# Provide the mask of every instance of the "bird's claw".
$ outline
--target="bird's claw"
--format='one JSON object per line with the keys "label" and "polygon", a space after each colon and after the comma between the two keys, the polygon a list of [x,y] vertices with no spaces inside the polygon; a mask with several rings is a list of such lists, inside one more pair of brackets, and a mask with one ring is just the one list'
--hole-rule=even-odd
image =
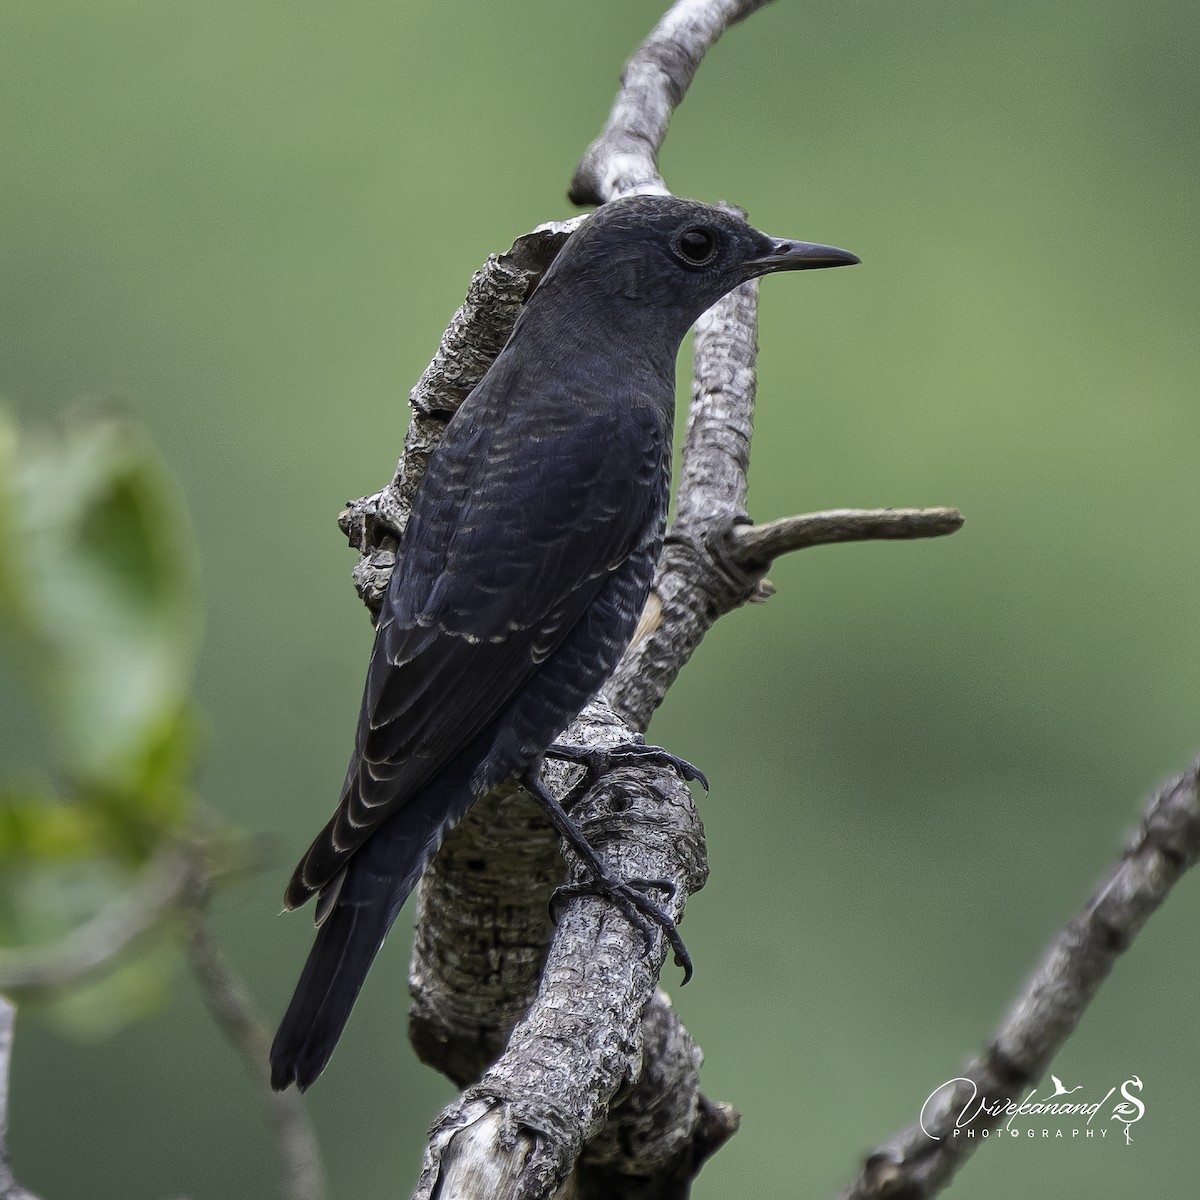
{"label": "bird's claw", "polygon": [[556,925],[562,904],[571,899],[583,896],[598,896],[613,903],[644,936],[648,949],[652,949],[656,925],[661,929],[674,953],[674,962],[684,970],[683,986],[688,983],[694,973],[691,957],[670,914],[646,893],[653,888],[663,889],[673,896],[676,886],[668,879],[642,879],[622,880],[606,875],[597,875],[587,883],[563,885],[556,890],[550,901],[550,915]]}
{"label": "bird's claw", "polygon": [[546,757],[573,763],[584,768],[589,785],[609,770],[632,763],[647,762],[669,766],[677,772],[685,782],[698,781],[707,795],[710,789],[707,777],[694,764],[657,746],[634,742],[629,742],[610,748],[588,747],[565,743],[554,743],[546,750]]}

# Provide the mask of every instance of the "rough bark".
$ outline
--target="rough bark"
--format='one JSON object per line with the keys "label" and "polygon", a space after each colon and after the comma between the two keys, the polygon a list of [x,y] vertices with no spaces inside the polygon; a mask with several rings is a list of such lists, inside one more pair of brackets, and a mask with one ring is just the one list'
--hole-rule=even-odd
{"label": "rough bark", "polygon": [[411,503],[430,456],[451,416],[485,373],[509,337],[522,306],[561,247],[583,218],[549,223],[517,239],[507,253],[490,256],[470,282],[464,302],[452,318],[431,361],[410,393],[409,402],[413,412],[394,478],[380,491],[351,503],[339,516],[339,525],[361,557],[352,574],[356,588],[373,615],[377,615],[396,557],[396,550],[406,524]]}

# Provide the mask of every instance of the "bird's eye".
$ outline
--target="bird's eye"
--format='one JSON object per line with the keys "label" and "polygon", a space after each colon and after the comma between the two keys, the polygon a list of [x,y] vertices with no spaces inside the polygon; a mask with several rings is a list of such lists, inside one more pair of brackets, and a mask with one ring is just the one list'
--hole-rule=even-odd
{"label": "bird's eye", "polygon": [[717,240],[713,230],[701,227],[692,227],[683,231],[677,239],[675,248],[678,255],[686,263],[693,266],[701,266],[711,261],[715,255],[717,247]]}

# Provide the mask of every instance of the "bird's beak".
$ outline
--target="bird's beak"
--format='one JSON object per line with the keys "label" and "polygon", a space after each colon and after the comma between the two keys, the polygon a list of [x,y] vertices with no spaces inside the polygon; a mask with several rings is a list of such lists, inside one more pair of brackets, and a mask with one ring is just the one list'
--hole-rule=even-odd
{"label": "bird's beak", "polygon": [[780,271],[825,268],[858,264],[861,260],[853,253],[833,246],[772,238],[772,249],[766,254],[747,263],[757,275]]}

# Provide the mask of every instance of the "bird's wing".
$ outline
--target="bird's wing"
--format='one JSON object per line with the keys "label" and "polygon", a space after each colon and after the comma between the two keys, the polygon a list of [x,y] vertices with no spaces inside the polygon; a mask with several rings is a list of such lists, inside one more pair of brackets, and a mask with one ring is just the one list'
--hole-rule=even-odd
{"label": "bird's wing", "polygon": [[564,396],[559,402],[541,405],[534,421],[499,420],[464,407],[451,424],[422,481],[378,625],[352,759],[339,808],[298,867],[286,897],[291,907],[327,884],[371,833],[455,758],[512,700],[585,612],[612,573],[656,531],[668,433],[651,409],[624,415],[619,432]]}

